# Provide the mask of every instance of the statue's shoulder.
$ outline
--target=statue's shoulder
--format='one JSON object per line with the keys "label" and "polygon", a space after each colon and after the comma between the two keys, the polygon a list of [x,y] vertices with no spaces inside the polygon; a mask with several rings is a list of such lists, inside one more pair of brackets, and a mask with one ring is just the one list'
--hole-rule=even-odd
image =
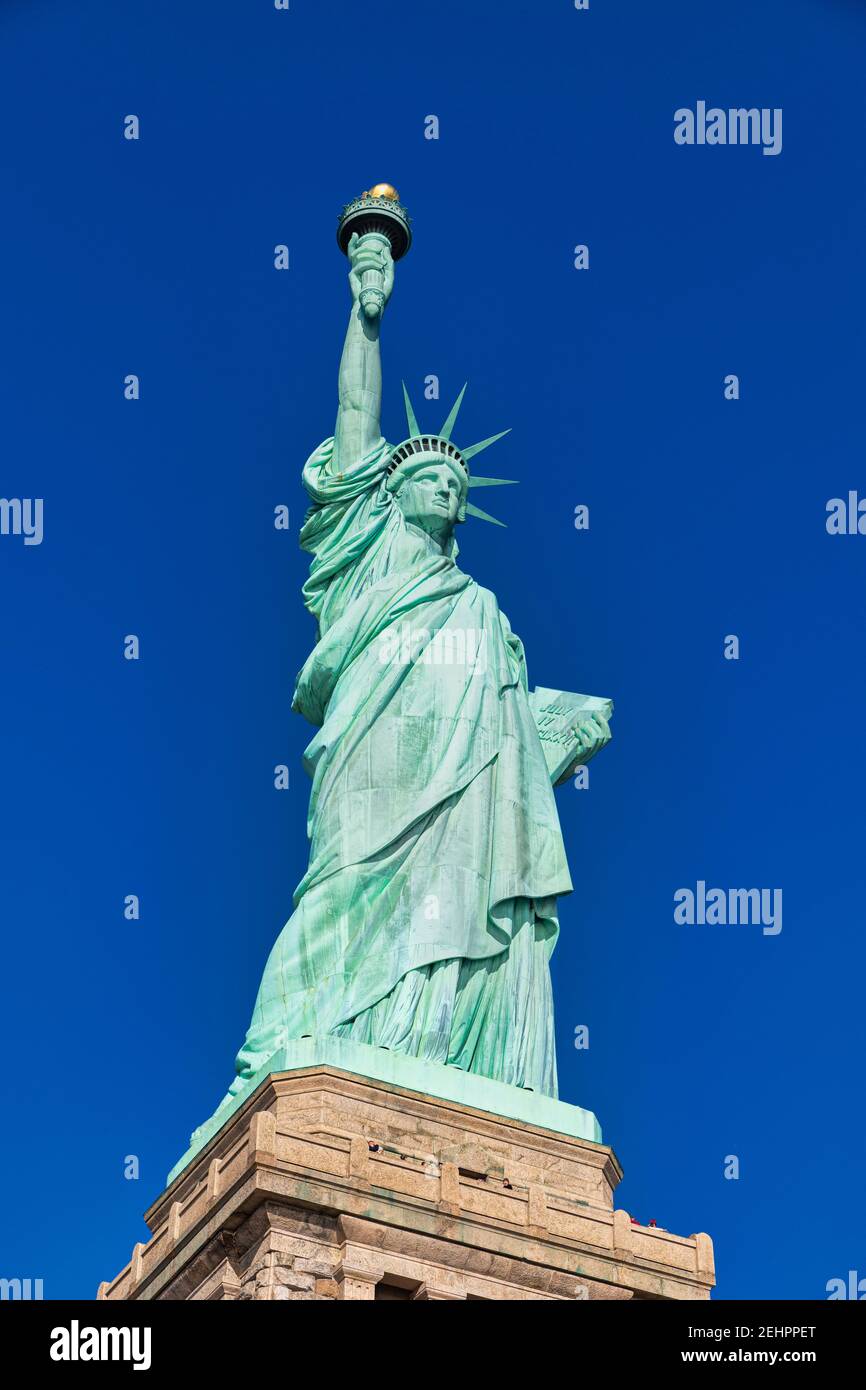
{"label": "statue's shoulder", "polygon": [[377,489],[385,473],[393,447],[381,438],[375,447],[360,457],[347,457],[333,437],[328,437],[312,452],[304,465],[302,478],[305,489],[313,502],[321,505],[344,503]]}

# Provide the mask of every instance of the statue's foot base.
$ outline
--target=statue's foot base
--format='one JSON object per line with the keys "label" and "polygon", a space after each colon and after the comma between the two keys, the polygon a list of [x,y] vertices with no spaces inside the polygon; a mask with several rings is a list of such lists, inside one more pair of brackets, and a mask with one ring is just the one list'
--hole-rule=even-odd
{"label": "statue's foot base", "polygon": [[598,1143],[602,1140],[600,1125],[592,1112],[544,1095],[456,1068],[332,1035],[294,1039],[279,1049],[232,1103],[221,1105],[214,1115],[195,1130],[189,1147],[167,1176],[170,1185],[214,1135],[270,1075],[321,1065],[330,1065],[370,1078],[424,1093]]}
{"label": "statue's foot base", "polygon": [[[572,1129],[595,1121],[577,1108],[490,1082],[498,1101],[492,1109],[349,1069],[326,1058],[332,1043],[342,1055],[382,1051],[338,1039],[308,1040],[288,1048],[290,1066],[267,1076],[223,1121],[197,1154],[180,1162],[178,1174],[145,1215],[153,1238],[134,1249],[131,1262],[98,1296],[112,1300],[554,1300],[707,1299],[714,1282],[712,1244],[706,1235],[683,1237],[633,1224],[627,1212],[613,1210],[613,1193],[622,1173],[611,1149],[568,1129],[564,1112],[573,1112]],[[509,1106],[542,1105],[556,1124],[507,1114],[500,1091],[513,1091]],[[378,1070],[401,1069],[413,1060],[383,1052]],[[456,1072],[455,1088],[485,1080]],[[306,1042],[307,1064],[293,1052]]]}

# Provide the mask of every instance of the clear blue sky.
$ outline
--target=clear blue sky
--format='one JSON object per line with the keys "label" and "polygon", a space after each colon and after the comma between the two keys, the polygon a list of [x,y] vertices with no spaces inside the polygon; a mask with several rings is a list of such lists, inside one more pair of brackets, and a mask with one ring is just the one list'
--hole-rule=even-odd
{"label": "clear blue sky", "polygon": [[[864,632],[866,537],[828,537],[825,502],[866,486],[864,459],[864,4],[851,0],[625,3],[516,2],[292,0],[287,14],[266,1],[6,2],[0,16],[3,227],[1,495],[44,498],[44,543],[0,536],[2,764],[0,898],[4,935],[0,1276],[44,1278],[46,1297],[90,1296],[126,1262],[167,1172],[227,1088],[267,953],[306,865],[305,724],[288,706],[314,631],[300,600],[301,463],[335,421],[337,364],[350,300],[333,230],[341,204],[380,178],[397,185],[416,222],[384,328],[385,434],[401,438],[400,375],[420,399],[425,375],[440,376],[443,400],[418,411],[433,428],[468,377],[459,439],[513,427],[482,470],[522,480],[490,503],[509,531],[469,522],[461,536],[463,567],[495,592],[527,649],[531,681],[613,697],[615,741],[592,767],[590,790],[557,793],[577,891],[564,903],[554,970],[562,1098],[594,1109],[626,1172],[618,1204],[679,1234],[705,1229],[715,1238],[720,1297],[824,1297],[827,1279],[866,1269],[863,1210]],[[783,108],[783,152],[675,145],[673,111],[697,104]],[[782,888],[784,928],[676,926],[673,893],[702,879],[712,886]],[[124,634],[141,636],[141,661],[122,660]],[[124,922],[125,894],[141,895],[142,921]],[[272,529],[276,504],[291,506],[291,533]],[[126,373],[141,375],[141,401],[122,399]],[[273,790],[273,766],[291,766],[291,790]],[[124,115],[140,116],[140,141],[122,139]],[[575,244],[590,245],[590,271],[572,268]],[[273,269],[275,244],[290,245],[291,270]],[[740,375],[741,400],[723,399],[725,374]],[[140,1180],[123,1179],[124,1155],[140,1156]],[[571,1046],[576,1024],[590,1026],[589,1051]],[[590,505],[590,532],[573,527],[577,504]],[[740,636],[739,662],[721,656],[729,633]],[[440,116],[440,140],[423,139],[426,115]],[[740,1157],[739,1181],[722,1175],[729,1154]]]}

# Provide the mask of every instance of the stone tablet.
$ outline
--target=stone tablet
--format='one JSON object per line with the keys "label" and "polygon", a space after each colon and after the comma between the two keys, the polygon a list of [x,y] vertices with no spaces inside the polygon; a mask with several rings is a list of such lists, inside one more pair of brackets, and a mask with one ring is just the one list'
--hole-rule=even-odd
{"label": "stone tablet", "polygon": [[613,711],[613,703],[610,699],[540,687],[530,693],[529,700],[553,785],[558,785],[570,776],[584,749],[582,740],[576,730],[580,723],[596,713],[609,720]]}

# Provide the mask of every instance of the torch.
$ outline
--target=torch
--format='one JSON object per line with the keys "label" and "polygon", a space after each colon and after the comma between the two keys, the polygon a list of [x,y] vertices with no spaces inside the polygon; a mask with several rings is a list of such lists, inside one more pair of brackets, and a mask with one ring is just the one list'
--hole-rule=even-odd
{"label": "torch", "polygon": [[360,238],[353,263],[361,281],[360,301],[362,312],[373,321],[380,316],[385,303],[384,287],[383,253],[389,245],[394,262],[404,256],[411,245],[412,237],[408,213],[400,203],[397,191],[389,184],[379,183],[345,207],[338,221],[337,240],[341,249],[346,255],[352,235],[356,233]]}

